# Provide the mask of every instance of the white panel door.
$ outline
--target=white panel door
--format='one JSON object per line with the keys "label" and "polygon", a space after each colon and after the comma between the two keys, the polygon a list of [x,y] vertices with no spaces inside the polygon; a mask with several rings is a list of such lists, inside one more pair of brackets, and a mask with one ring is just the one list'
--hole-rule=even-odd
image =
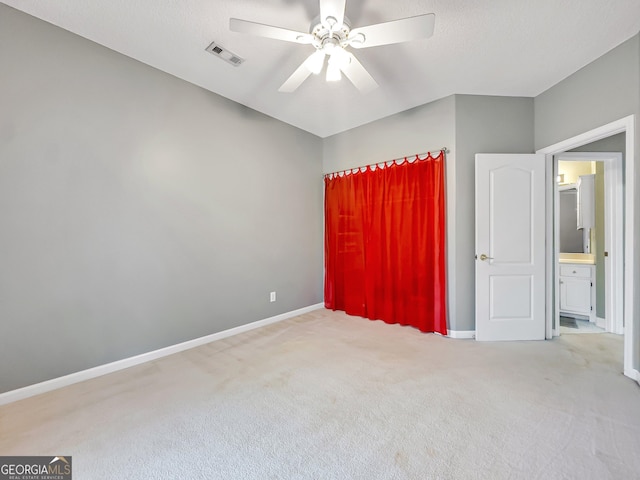
{"label": "white panel door", "polygon": [[545,336],[545,156],[541,154],[476,154],[476,339],[484,341],[507,340],[543,340]]}

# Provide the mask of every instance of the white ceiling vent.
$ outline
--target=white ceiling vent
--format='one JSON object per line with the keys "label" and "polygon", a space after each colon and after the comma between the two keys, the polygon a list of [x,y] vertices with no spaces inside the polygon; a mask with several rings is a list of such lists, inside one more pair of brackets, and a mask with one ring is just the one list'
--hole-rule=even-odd
{"label": "white ceiling vent", "polygon": [[206,52],[207,51],[231,64],[237,66],[241,65],[245,60],[221,46],[215,42],[213,42],[206,48]]}

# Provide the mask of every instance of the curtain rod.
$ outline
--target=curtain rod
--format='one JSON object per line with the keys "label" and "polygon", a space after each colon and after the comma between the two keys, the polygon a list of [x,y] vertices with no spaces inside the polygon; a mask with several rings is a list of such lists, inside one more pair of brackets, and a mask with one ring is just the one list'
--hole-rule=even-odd
{"label": "curtain rod", "polygon": [[374,163],[366,165],[343,170],[324,174],[323,177],[342,174],[344,173],[357,171],[365,168],[390,164],[394,163],[400,160],[407,160],[408,158],[419,157],[427,155],[427,156],[437,152],[439,153],[442,152],[446,154],[450,152],[447,147],[443,147],[438,150],[429,151],[421,153],[397,158],[393,160]]}

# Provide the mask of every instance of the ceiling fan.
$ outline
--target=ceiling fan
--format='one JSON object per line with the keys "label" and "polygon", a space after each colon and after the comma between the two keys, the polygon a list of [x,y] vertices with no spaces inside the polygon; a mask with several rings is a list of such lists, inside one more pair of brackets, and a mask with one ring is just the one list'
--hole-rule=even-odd
{"label": "ceiling fan", "polygon": [[299,32],[283,28],[235,18],[230,18],[230,29],[235,32],[244,33],[296,43],[312,45],[316,50],[294,72],[278,90],[289,94],[294,91],[312,74],[320,74],[328,57],[326,80],[331,81],[340,80],[342,72],[362,93],[368,93],[379,86],[363,66],[346,47],[358,49],[428,38],[434,33],[435,14],[426,14],[358,28],[351,28],[351,23],[345,15],[346,0],[319,0],[320,14],[312,23],[308,33]]}

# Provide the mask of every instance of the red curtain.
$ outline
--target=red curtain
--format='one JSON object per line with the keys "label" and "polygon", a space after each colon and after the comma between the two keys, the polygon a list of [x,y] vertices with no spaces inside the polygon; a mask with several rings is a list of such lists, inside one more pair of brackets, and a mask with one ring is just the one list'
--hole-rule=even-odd
{"label": "red curtain", "polygon": [[349,314],[404,325],[411,325],[424,332],[438,332],[446,336],[445,230],[444,152],[437,156],[414,160],[379,168],[368,167],[363,171],[325,177],[325,307],[334,310],[343,310]]}

